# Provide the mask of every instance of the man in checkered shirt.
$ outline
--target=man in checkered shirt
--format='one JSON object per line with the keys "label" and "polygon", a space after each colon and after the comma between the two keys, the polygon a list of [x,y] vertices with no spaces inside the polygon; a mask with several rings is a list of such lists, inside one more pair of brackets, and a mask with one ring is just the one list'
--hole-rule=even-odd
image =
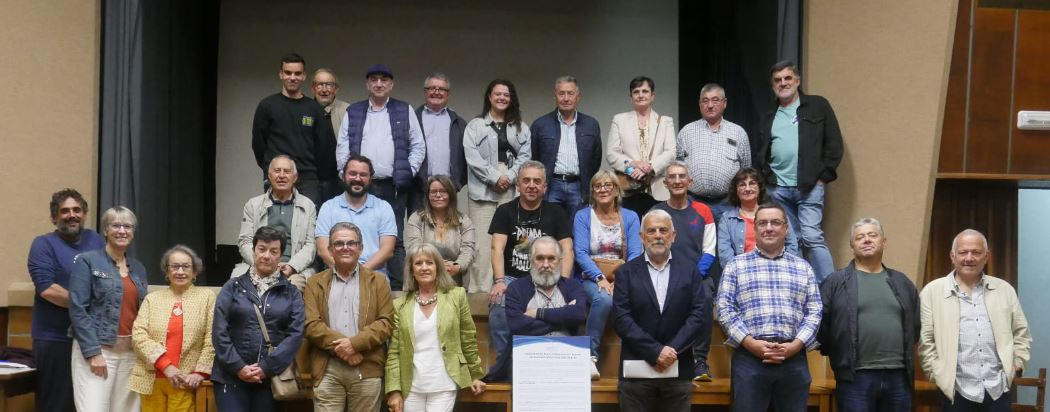
{"label": "man in checkered shirt", "polygon": [[812,268],[805,260],[785,252],[785,241],[788,229],[786,214],[780,206],[766,203],[758,208],[755,218],[756,249],[735,257],[723,271],[717,302],[719,320],[727,337],[726,344],[737,348],[732,356],[733,411],[765,411],[773,402],[779,410],[805,411],[811,379],[805,352],[819,346],[816,337],[822,314],[822,301]]}
{"label": "man in checkered shirt", "polygon": [[732,178],[742,167],[751,167],[751,151],[747,134],[742,127],[723,118],[727,103],[725,91],[719,84],[709,83],[701,88],[699,100],[699,108],[703,118],[686,125],[681,129],[677,137],[676,158],[687,164],[689,173],[693,180],[689,190],[691,197],[709,206],[714,214],[715,222],[719,220],[723,212],[732,208],[727,199],[730,190],[736,190],[730,186]]}

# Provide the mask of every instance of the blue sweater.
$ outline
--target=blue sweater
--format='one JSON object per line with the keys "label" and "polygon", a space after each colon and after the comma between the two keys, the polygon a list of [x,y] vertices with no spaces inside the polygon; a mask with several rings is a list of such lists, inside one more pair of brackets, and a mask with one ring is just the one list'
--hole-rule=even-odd
{"label": "blue sweater", "polygon": [[[575,216],[573,230],[574,253],[576,262],[575,277],[594,281],[601,271],[591,258],[590,248],[591,240],[590,226],[592,208],[588,206],[578,211]],[[636,213],[626,208],[621,208],[621,216],[627,250],[625,262],[642,255],[643,251],[640,235],[640,219]]]}

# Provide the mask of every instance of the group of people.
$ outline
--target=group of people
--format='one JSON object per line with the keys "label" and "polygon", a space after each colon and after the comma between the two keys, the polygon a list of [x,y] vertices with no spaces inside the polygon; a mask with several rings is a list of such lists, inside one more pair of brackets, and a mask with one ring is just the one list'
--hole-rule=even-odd
{"label": "group of people", "polygon": [[[989,253],[984,235],[970,229],[959,234],[950,251],[955,271],[918,291],[906,276],[882,265],[886,236],[877,219],[863,218],[850,228],[854,261],[836,273],[821,230],[824,184],[832,181],[843,150],[837,122],[827,99],[799,92],[800,74],[791,62],[776,63],[769,73],[779,105],[766,116],[755,140],[722,116],[727,104],[724,88],[706,84],[698,95],[701,118],[675,133],[673,120],[652,110],[655,82],[641,75],[628,84],[634,110],[614,116],[604,151],[598,121],[577,111],[581,91],[575,77],[554,80],[556,109],[525,126],[513,83],[497,78],[485,90],[482,113],[468,122],[448,108],[451,81],[438,72],[424,79],[424,106],[417,108],[391,97],[394,75],[386,65],[373,65],[365,75],[369,98],[351,105],[337,100],[338,80],[330,69],[314,72],[314,100],[304,96],[305,60],[294,54],[281,59],[282,91],[260,102],[253,125],[253,149],[265,175],[264,192],[245,203],[238,243],[243,258],[217,296],[192,285],[203,264],[191,249],[176,245],[160,262],[170,287],[146,295],[145,267],[125,253],[137,230],[135,214],[119,205],[102,213],[100,235],[82,227],[88,204],[74,189],[55,193],[50,204],[55,231],[35,239],[28,263],[37,291],[33,323],[34,351],[38,360],[38,406],[43,410],[179,410],[192,410],[191,394],[204,378],[214,381],[217,406],[224,411],[275,410],[270,381],[293,366],[311,378],[316,411],[377,411],[384,399],[391,411],[451,411],[458,390],[485,391],[487,382],[510,380],[512,335],[589,335],[593,378],[597,378],[601,339],[609,320],[621,339],[619,383],[621,410],[688,410],[692,383],[713,378],[706,361],[715,312],[733,351],[733,410],[805,410],[810,379],[805,353],[818,347],[832,360],[841,411],[910,409],[914,343],[927,376],[941,388],[946,408],[1001,408],[1014,375],[1024,368],[1031,339],[1013,287],[983,272]],[[498,362],[483,372],[467,293],[488,293],[491,344]],[[661,379],[650,379],[622,368],[623,361],[645,361]],[[464,214],[457,198],[464,185],[468,196]]]}

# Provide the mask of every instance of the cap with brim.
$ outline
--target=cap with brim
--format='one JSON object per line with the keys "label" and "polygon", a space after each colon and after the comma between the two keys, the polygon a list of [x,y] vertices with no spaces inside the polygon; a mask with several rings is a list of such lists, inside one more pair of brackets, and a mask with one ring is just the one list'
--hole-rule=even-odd
{"label": "cap with brim", "polygon": [[391,70],[384,64],[376,64],[371,66],[366,73],[366,78],[376,74],[384,75],[392,79],[394,77]]}

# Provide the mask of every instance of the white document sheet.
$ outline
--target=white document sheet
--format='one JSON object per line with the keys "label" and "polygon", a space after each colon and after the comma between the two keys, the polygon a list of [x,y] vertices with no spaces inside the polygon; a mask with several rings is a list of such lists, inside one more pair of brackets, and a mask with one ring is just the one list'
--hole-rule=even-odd
{"label": "white document sheet", "polygon": [[646,378],[650,379],[661,378],[677,378],[679,372],[677,359],[670,367],[661,372],[657,370],[647,362],[642,360],[624,360],[623,371],[625,378]]}
{"label": "white document sheet", "polygon": [[513,412],[591,412],[590,339],[586,336],[558,337],[548,336],[513,336],[513,373],[512,390]]}

